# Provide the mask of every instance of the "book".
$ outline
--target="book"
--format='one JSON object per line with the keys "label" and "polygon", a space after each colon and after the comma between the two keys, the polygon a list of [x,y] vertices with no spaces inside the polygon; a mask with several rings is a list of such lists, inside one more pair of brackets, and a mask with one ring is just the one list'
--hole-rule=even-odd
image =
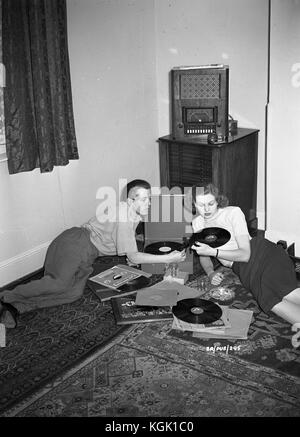
{"label": "book", "polygon": [[170,306],[153,307],[149,306],[140,306],[135,304],[135,300],[136,296],[132,295],[130,296],[114,297],[111,301],[111,303],[115,318],[117,324],[120,325],[136,323],[143,323],[173,320],[173,314]]}

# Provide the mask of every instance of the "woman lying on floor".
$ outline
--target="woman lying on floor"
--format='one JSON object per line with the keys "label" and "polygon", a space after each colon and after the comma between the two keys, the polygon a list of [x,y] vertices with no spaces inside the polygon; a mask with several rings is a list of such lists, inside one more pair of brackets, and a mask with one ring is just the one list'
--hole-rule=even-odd
{"label": "woman lying on floor", "polygon": [[224,228],[230,232],[231,238],[226,244],[216,249],[204,244],[197,243],[191,247],[199,256],[200,262],[212,284],[219,285],[223,279],[222,273],[215,271],[210,257],[216,257],[224,266],[231,267],[233,271],[239,278],[244,287],[251,291],[261,309],[266,313],[272,312],[279,316],[293,325],[293,330],[300,329],[300,292],[293,263],[283,248],[262,237],[250,238],[244,214],[239,207],[228,206],[228,199],[219,193],[218,189],[213,184],[209,184],[204,187],[199,184],[192,187],[192,203],[198,215],[192,222],[193,232],[200,232],[203,228],[214,227]]}

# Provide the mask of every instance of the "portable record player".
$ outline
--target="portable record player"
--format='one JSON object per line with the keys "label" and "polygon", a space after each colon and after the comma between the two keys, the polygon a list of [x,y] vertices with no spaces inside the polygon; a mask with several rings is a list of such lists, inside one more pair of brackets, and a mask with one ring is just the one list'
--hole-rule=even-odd
{"label": "portable record player", "polygon": [[[180,194],[163,194],[151,197],[151,204],[148,219],[145,223],[144,229],[145,235],[144,252],[161,255],[169,253],[173,250],[182,250],[186,242],[190,237],[192,233],[191,222],[187,218],[183,207],[184,199],[184,195]],[[189,247],[186,251],[186,260],[178,264],[179,270],[184,272],[193,273],[193,252]],[[147,263],[140,265],[143,271],[156,274],[163,274],[166,266],[166,263]]]}

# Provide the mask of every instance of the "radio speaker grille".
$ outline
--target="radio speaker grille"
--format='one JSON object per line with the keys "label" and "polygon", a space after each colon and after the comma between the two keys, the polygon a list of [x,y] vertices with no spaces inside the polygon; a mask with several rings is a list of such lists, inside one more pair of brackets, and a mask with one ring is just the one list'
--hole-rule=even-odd
{"label": "radio speaker grille", "polygon": [[192,74],[187,75],[181,75],[181,92],[180,94],[182,99],[193,99],[214,98],[218,99],[220,96],[220,78],[218,74],[210,75],[206,74],[200,75]]}

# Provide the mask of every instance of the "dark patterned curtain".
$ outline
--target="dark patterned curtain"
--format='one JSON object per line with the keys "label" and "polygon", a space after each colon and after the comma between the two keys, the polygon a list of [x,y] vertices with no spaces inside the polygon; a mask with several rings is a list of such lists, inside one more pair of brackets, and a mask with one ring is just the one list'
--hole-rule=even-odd
{"label": "dark patterned curtain", "polygon": [[67,32],[66,0],[2,0],[3,37],[3,61],[6,71],[6,86],[4,90],[5,125],[7,146],[8,166],[10,174],[27,171],[39,168],[41,172],[51,172],[54,166],[67,165],[70,159],[79,159],[74,125],[68,53]]}

